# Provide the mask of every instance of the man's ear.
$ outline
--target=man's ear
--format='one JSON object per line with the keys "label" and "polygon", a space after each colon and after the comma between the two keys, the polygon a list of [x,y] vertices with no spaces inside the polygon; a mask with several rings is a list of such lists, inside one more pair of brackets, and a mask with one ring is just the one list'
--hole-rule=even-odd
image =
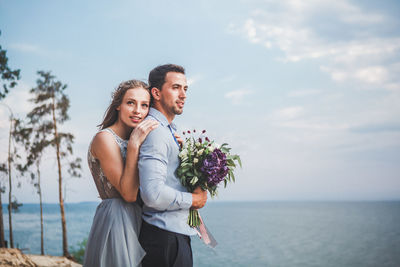
{"label": "man's ear", "polygon": [[151,93],[154,99],[156,100],[160,100],[161,96],[160,98],[160,90],[158,88],[154,87],[151,88]]}

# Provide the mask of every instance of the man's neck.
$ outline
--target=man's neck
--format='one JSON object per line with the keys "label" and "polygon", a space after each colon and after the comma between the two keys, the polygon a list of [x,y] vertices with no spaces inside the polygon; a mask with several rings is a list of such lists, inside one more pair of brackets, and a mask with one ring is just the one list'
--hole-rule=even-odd
{"label": "man's neck", "polygon": [[165,116],[169,124],[174,120],[175,114],[170,114],[165,111],[162,107],[162,106],[157,103],[154,103],[154,105],[152,107],[157,110]]}

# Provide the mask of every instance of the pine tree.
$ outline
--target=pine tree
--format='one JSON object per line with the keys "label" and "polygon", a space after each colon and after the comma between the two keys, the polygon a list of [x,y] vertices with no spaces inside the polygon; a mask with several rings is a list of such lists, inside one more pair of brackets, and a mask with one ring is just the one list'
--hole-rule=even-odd
{"label": "pine tree", "polygon": [[[12,70],[8,65],[8,58],[5,50],[1,48],[3,47],[0,44],[0,73],[1,77],[0,81],[1,85],[0,92],[0,100],[4,98],[9,91],[9,89],[14,87],[18,84],[16,81],[20,79],[20,69]],[[5,242],[4,233],[3,212],[2,203],[2,194],[5,193],[5,187],[0,183],[0,247],[4,247],[6,246]],[[8,171],[7,165],[10,165],[10,150],[8,154],[7,164],[2,163],[0,167],[0,172],[6,175],[9,175],[9,181],[11,181],[11,171]],[[10,235],[10,242],[13,246],[12,234],[11,213],[9,208]],[[11,196],[11,190],[9,195]],[[12,125],[12,121],[10,118],[11,123]],[[0,33],[1,36],[1,30]]]}
{"label": "pine tree", "polygon": [[[42,162],[42,158],[45,152],[46,148],[50,147],[52,143],[46,137],[46,133],[51,132],[52,127],[47,121],[36,121],[36,124],[25,123],[25,124],[18,120],[15,127],[14,137],[16,141],[25,147],[25,151],[28,153],[25,162],[25,164],[21,165],[19,169],[23,175],[27,171],[31,179],[31,182],[35,188],[39,197],[40,211],[41,239],[41,255],[44,255],[44,229],[42,192],[41,175],[40,167]],[[68,173],[73,177],[80,177],[81,162],[81,158],[77,158],[69,163]]]}
{"label": "pine tree", "polygon": [[[2,179],[1,177],[0,184],[0,247],[6,247],[5,243],[4,230],[3,216],[2,199],[2,194],[5,193],[5,188],[2,183]],[[1,163],[3,164],[0,164],[0,173],[2,173],[5,177],[7,174],[7,168],[5,163]]]}
{"label": "pine tree", "polygon": [[[12,70],[8,65],[8,59],[6,54],[6,50],[2,50],[1,44],[0,46],[0,71],[1,77],[2,89],[0,89],[0,100],[5,97],[8,92],[9,92],[9,88],[13,88],[17,85],[16,80],[20,80],[20,70]],[[0,30],[0,34],[1,36],[1,32]]]}
{"label": "pine tree", "polygon": [[[29,172],[31,178],[31,182],[36,189],[39,196],[40,210],[41,240],[41,254],[44,255],[44,231],[43,214],[42,191],[40,177],[40,165],[43,153],[46,147],[50,146],[50,142],[46,138],[45,131],[43,130],[43,126],[40,122],[34,125],[27,125],[18,119],[15,126],[14,138],[19,144],[23,145],[27,154],[26,159],[24,164],[20,166],[19,171],[24,175],[25,172]],[[36,169],[32,170],[32,165],[34,165]]]}
{"label": "pine tree", "polygon": [[[9,228],[9,243],[11,248],[15,247],[14,246],[13,237],[12,211],[13,204],[12,193],[13,184],[12,173],[13,167],[19,168],[19,164],[16,163],[16,160],[20,159],[20,155],[17,152],[17,148],[13,142],[14,141],[13,134],[15,130],[15,125],[17,120],[14,115],[11,109],[8,105],[2,103],[0,104],[8,108],[10,114],[9,119],[10,127],[9,125],[8,148],[7,160],[6,164],[2,164],[1,171],[7,174],[8,178],[8,187],[9,191],[8,198],[9,205],[8,206]],[[3,231],[0,233],[0,243],[5,247],[3,217],[1,212],[0,225],[0,231]],[[0,193],[3,193],[3,188],[1,188]],[[0,210],[2,213],[2,205]],[[0,197],[1,200],[1,194]]]}
{"label": "pine tree", "polygon": [[[69,99],[65,92],[67,85],[55,79],[56,77],[49,72],[42,71],[38,71],[39,78],[37,80],[37,86],[29,90],[34,96],[32,100],[35,106],[27,116],[29,120],[30,125],[41,125],[36,131],[43,143],[37,145],[47,147],[46,141],[55,150],[57,159],[58,179],[59,201],[61,217],[63,255],[67,257],[71,257],[68,251],[67,232],[64,204],[63,189],[63,176],[61,160],[73,155],[73,151],[72,147],[74,136],[70,133],[64,133],[59,131],[59,126],[69,119],[68,113],[69,105]],[[77,169],[80,169],[80,159],[76,159],[73,163],[73,169],[72,173],[78,176]],[[71,162],[68,169],[71,170]],[[41,175],[39,171],[38,178]]]}

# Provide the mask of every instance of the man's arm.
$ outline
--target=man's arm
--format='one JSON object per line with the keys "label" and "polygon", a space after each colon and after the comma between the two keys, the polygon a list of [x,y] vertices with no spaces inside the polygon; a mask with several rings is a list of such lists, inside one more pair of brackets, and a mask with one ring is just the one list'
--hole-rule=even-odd
{"label": "man's arm", "polygon": [[141,146],[140,150],[138,166],[139,166],[139,172],[141,196],[146,205],[157,210],[168,210],[189,209],[192,205],[192,194],[187,192],[182,192],[171,187],[166,184],[168,157],[168,140],[165,140],[162,131],[162,127],[159,127],[151,132]]}

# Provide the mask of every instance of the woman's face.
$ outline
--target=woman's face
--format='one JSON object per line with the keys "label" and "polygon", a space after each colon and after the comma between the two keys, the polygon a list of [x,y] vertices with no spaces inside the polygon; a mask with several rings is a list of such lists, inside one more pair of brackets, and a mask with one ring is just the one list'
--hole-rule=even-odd
{"label": "woman's face", "polygon": [[119,112],[118,117],[119,115],[119,120],[129,127],[135,128],[147,115],[149,111],[150,98],[150,94],[145,88],[140,87],[138,88],[134,88],[127,90],[124,96],[120,105],[117,109]]}

